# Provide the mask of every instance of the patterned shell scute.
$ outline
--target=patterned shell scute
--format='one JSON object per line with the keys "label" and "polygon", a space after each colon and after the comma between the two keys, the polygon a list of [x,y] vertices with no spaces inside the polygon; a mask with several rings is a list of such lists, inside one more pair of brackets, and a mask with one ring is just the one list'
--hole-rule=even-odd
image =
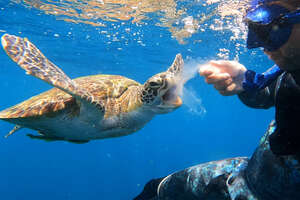
{"label": "patterned shell scute", "polygon": [[91,94],[96,96],[100,99],[114,98],[118,98],[131,86],[139,86],[141,85],[137,82],[133,80],[117,75],[91,75],[93,76],[88,76],[75,79],[74,80],[77,84],[79,86],[90,92]]}
{"label": "patterned shell scute", "polygon": [[[55,117],[56,113],[65,109],[69,108],[74,116],[79,112],[79,108],[75,98],[63,91],[56,88],[54,88],[47,91],[18,104],[5,110],[0,113],[0,118],[20,118],[44,116],[51,117]],[[74,79],[74,82],[80,87],[88,91],[92,94],[97,96],[105,102],[106,99],[113,98],[117,98],[121,97],[124,92],[131,86],[141,86],[137,82],[118,75],[95,75],[91,76],[87,76]]]}

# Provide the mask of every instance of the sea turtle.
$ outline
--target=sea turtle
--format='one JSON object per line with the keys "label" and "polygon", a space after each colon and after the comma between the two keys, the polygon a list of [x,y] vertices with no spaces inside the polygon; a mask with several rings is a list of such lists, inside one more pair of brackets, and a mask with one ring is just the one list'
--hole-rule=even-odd
{"label": "sea turtle", "polygon": [[41,139],[51,141],[62,140],[80,143],[88,142],[89,140],[123,136],[130,134],[140,129],[156,115],[170,112],[176,109],[182,105],[181,99],[176,92],[183,68],[183,60],[181,55],[177,54],[172,66],[164,72],[155,75],[148,79],[143,85],[135,81],[119,75],[95,75],[82,77],[71,80],[63,71],[51,62],[26,38],[22,38],[12,35],[4,34],[1,39],[2,45],[8,56],[29,74],[38,78],[56,87],[0,112],[0,119],[17,125],[14,128],[7,136],[24,127],[37,130],[39,135],[28,134],[32,138]]}

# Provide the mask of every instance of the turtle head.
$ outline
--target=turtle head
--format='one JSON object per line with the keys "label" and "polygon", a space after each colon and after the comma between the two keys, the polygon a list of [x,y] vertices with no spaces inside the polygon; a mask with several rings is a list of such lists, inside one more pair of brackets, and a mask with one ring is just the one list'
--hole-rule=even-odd
{"label": "turtle head", "polygon": [[142,95],[141,100],[142,98],[143,105],[157,113],[167,113],[172,111],[176,109],[182,105],[182,101],[178,93],[180,85],[181,86],[180,82],[183,69],[183,65],[184,63],[181,54],[177,54],[175,59],[173,63],[170,68],[166,71],[155,75],[148,79],[143,86]]}

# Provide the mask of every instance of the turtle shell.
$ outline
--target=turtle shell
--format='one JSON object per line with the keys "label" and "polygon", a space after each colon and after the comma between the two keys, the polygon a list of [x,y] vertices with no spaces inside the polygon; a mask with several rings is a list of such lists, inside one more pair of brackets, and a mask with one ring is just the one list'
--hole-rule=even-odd
{"label": "turtle shell", "polygon": [[[53,88],[36,96],[31,97],[31,98],[11,107],[0,112],[0,119],[17,118],[22,118],[44,116],[55,116],[56,113],[65,109],[68,108],[74,109],[74,112],[79,112],[79,107],[74,97],[67,93],[57,88]],[[80,87],[103,100],[110,98],[117,98],[121,97],[124,92],[131,86],[139,86],[141,85],[137,82],[122,76],[114,75],[95,75],[91,76],[87,76],[74,79],[74,82]]]}

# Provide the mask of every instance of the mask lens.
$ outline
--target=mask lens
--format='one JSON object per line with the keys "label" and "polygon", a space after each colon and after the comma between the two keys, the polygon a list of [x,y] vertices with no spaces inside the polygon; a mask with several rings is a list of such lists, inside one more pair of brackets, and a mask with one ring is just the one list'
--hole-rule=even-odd
{"label": "mask lens", "polygon": [[248,25],[248,29],[250,29],[256,34],[257,38],[266,43],[268,43],[268,38],[269,38],[272,27],[269,25],[264,25],[249,23]]}
{"label": "mask lens", "polygon": [[279,48],[285,43],[286,43],[290,36],[292,29],[293,25],[285,24],[279,24],[273,23],[268,25],[264,25],[249,23],[248,25],[249,31],[247,43],[248,48],[252,48],[261,47],[268,51],[273,51]]}

